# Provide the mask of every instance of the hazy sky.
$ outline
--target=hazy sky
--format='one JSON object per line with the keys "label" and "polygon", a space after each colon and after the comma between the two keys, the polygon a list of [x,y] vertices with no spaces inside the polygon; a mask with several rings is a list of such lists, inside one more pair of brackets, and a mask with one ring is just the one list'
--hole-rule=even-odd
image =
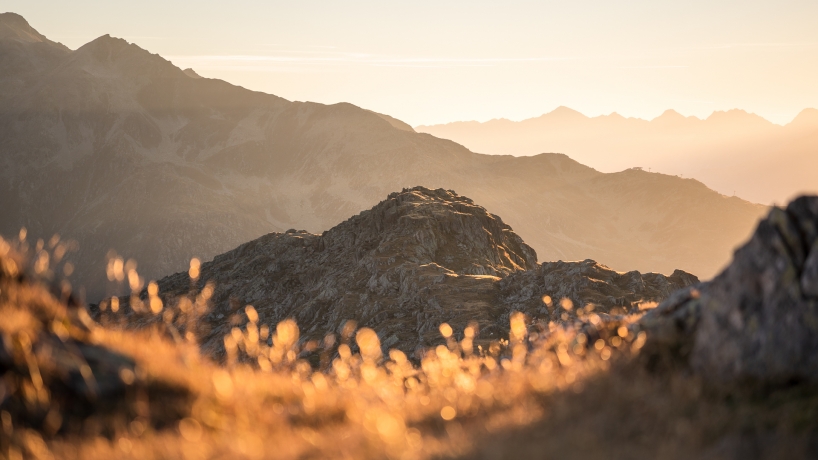
{"label": "hazy sky", "polygon": [[616,113],[650,119],[670,107],[686,115],[708,116],[714,110],[740,108],[757,113],[777,123],[787,123],[804,107],[818,107],[818,0],[736,1],[591,0],[551,1],[296,1],[284,2],[267,0],[181,1],[4,0],[0,9],[20,13],[41,33],[74,49],[103,34],[122,37],[183,67],[192,67],[203,76],[216,78],[290,99],[331,103],[343,101],[393,115],[413,125],[472,119],[510,118],[515,120],[537,116],[563,104],[589,115]]}

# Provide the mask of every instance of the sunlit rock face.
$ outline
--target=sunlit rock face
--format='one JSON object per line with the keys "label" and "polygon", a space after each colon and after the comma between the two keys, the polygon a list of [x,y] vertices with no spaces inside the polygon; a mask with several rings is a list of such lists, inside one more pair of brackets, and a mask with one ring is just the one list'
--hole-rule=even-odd
{"label": "sunlit rock face", "polygon": [[646,350],[657,356],[672,354],[710,380],[726,384],[753,381],[764,383],[784,383],[803,380],[818,381],[818,238],[818,196],[797,198],[784,209],[776,208],[759,225],[752,239],[737,251],[731,265],[711,282],[692,290],[680,291],[641,320],[649,338]]}
{"label": "sunlit rock face", "polygon": [[[207,282],[213,283],[212,308],[202,319],[205,325],[200,332],[204,350],[218,357],[223,353],[223,339],[234,326],[246,322],[244,306],[253,305],[263,324],[273,325],[287,318],[295,319],[302,331],[302,340],[319,339],[340,332],[348,319],[376,330],[385,349],[398,348],[411,353],[443,341],[437,327],[446,321],[460,334],[469,323],[477,323],[476,345],[505,337],[509,328],[509,316],[514,310],[527,314],[533,328],[548,326],[549,321],[572,321],[582,314],[624,314],[638,309],[640,303],[663,300],[671,291],[698,281],[694,276],[679,271],[669,278],[659,274],[618,273],[592,261],[537,264],[536,254],[501,218],[452,191],[417,187],[390,194],[384,201],[320,235],[296,230],[268,234],[204,263],[193,291],[188,273],[178,273],[158,281],[158,292],[172,312],[179,296],[198,292]],[[133,314],[123,298],[129,327],[140,327],[160,321],[161,315]],[[175,320],[184,329],[185,319]],[[546,294],[554,299],[544,301]]]}
{"label": "sunlit rock face", "polygon": [[590,259],[578,262],[543,262],[534,269],[514,274],[499,282],[506,304],[520,311],[536,312],[543,316],[550,311],[542,300],[542,295],[548,295],[555,304],[564,298],[571,299],[579,307],[588,312],[609,313],[613,310],[619,313],[630,312],[641,305],[643,309],[653,308],[647,303],[660,299],[664,299],[681,287],[694,285],[699,282],[697,277],[681,270],[677,270],[670,276],[654,273],[641,273],[637,271],[617,272]]}

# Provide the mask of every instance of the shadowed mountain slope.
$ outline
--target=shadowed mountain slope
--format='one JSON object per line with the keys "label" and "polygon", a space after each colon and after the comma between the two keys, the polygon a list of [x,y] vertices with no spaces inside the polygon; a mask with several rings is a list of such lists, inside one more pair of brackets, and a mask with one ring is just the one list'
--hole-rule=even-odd
{"label": "shadowed mountain slope", "polygon": [[[347,319],[378,331],[383,347],[413,352],[440,342],[439,325],[445,321],[460,331],[473,321],[478,327],[477,344],[507,336],[509,315],[518,310],[546,326],[551,321],[565,321],[593,311],[602,316],[637,311],[639,302],[664,300],[673,290],[698,282],[695,276],[677,270],[670,278],[657,273],[618,273],[592,261],[537,264],[536,254],[502,219],[455,192],[418,187],[391,194],[379,204],[320,235],[299,231],[266,235],[221,255],[202,266],[200,279],[192,286],[188,273],[178,273],[158,281],[158,294],[169,307],[167,317],[150,313],[148,291],[142,291],[142,300],[122,300],[128,327],[138,328],[164,321],[185,332],[194,314],[177,299],[194,297],[208,283],[215,283],[210,299],[214,308],[205,315],[198,331],[204,352],[222,357],[225,337],[234,325],[243,323],[245,305],[253,305],[261,323],[274,325],[287,318],[294,318],[303,331],[303,340],[324,338],[325,334],[341,332]],[[102,321],[118,321],[123,311],[114,315],[105,306]],[[559,306],[562,298],[570,299],[572,304]],[[555,299],[545,304],[545,294]]]}
{"label": "shadowed mountain slope", "polygon": [[636,167],[696,178],[715,190],[727,195],[736,195],[754,202],[765,203],[783,203],[797,194],[818,192],[818,182],[814,178],[814,171],[818,171],[818,109],[805,109],[790,123],[784,126],[775,125],[759,116],[741,110],[717,111],[707,118],[685,117],[670,109],[651,121],[624,117],[615,113],[606,116],[588,117],[564,106],[539,117],[515,122],[505,119],[493,120],[482,123],[472,121],[417,127],[418,131],[453,140],[476,152],[495,154],[532,155],[542,152],[563,152],[582,163],[607,172]]}
{"label": "shadowed mountain slope", "polygon": [[[734,246],[747,236],[764,207],[719,195],[696,181],[638,171],[603,174],[556,153],[524,158],[476,154],[453,142],[418,133],[398,120],[347,104],[329,105],[295,102],[194,75],[124,40],[103,36],[72,52],[44,39],[17,15],[2,15],[1,60],[23,56],[36,64],[3,67],[0,121],[0,233],[13,236],[25,225],[31,237],[49,239],[54,233],[81,243],[72,282],[86,286],[91,301],[113,293],[103,274],[109,249],[139,261],[139,273],[150,280],[184,268],[192,256],[207,259],[269,232],[297,228],[318,233],[375,204],[392,190],[419,185],[457,190],[500,214],[546,260],[598,260],[616,269],[667,272],[680,268],[708,278],[727,261]],[[31,49],[36,45],[49,50],[42,59]]]}
{"label": "shadowed mountain slope", "polygon": [[49,40],[30,26],[23,17],[13,13],[1,13],[0,18],[0,101],[4,101],[26,86],[26,80],[34,78],[39,74],[47,71],[63,58],[70,53],[69,49],[63,45]]}

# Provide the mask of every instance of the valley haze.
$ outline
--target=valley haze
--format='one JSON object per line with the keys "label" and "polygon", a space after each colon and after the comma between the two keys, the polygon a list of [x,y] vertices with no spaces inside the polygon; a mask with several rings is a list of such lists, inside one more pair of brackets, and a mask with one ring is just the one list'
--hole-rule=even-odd
{"label": "valley haze", "polygon": [[804,109],[790,122],[782,126],[742,110],[716,111],[703,120],[693,116],[686,117],[673,110],[667,110],[662,115],[651,120],[624,117],[616,113],[604,116],[588,117],[567,107],[560,107],[539,117],[514,122],[506,119],[496,119],[481,123],[470,121],[416,127],[416,130],[458,142],[475,152],[495,154],[528,155],[554,151],[565,153],[580,162],[605,172],[614,172],[633,167],[694,178],[724,195],[735,195],[753,202],[768,204],[783,204],[801,194],[818,194],[818,110],[811,108]]}

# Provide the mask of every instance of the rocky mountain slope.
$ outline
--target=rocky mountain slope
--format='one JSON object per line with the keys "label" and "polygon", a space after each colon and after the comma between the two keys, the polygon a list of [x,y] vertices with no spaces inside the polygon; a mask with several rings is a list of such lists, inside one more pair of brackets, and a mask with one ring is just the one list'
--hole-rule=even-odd
{"label": "rocky mountain slope", "polygon": [[373,205],[393,190],[418,185],[457,190],[500,214],[546,260],[598,260],[613,268],[671,273],[676,267],[708,278],[726,263],[734,246],[746,237],[764,207],[720,195],[693,180],[635,170],[606,175],[556,153],[523,158],[475,154],[456,143],[417,133],[398,120],[347,104],[326,105],[291,101],[195,75],[124,40],[103,36],[73,51],[46,39],[17,14],[0,14],[0,156],[0,234],[15,235],[24,225],[32,238],[50,239],[54,233],[80,242],[72,283],[86,286],[90,301],[114,292],[105,277],[106,254],[112,249],[139,262],[139,273],[150,280],[186,267],[191,257],[207,259],[267,233],[296,228],[318,233]]}
{"label": "rocky mountain slope", "polygon": [[543,152],[562,152],[582,163],[607,172],[636,167],[696,178],[720,193],[737,196],[759,203],[785,203],[798,193],[818,193],[818,182],[814,178],[814,171],[818,170],[818,109],[804,109],[792,122],[784,126],[774,124],[757,115],[738,110],[715,112],[707,118],[686,117],[670,109],[653,120],[626,118],[617,113],[590,118],[565,106],[538,117],[516,122],[504,119],[492,120],[482,123],[472,121],[430,126],[418,126],[416,130],[460,143],[475,152],[494,154],[533,155]]}
{"label": "rocky mountain slope", "polygon": [[158,280],[157,293],[170,312],[168,317],[149,310],[150,295],[146,289],[138,303],[123,297],[118,314],[102,303],[101,320],[119,322],[125,313],[127,327],[139,328],[160,322],[172,323],[183,335],[190,327],[191,309],[182,305],[207,288],[213,308],[201,317],[199,338],[206,353],[222,356],[224,339],[235,325],[246,322],[246,305],[253,305],[259,324],[273,325],[292,317],[302,329],[302,340],[321,340],[328,334],[340,334],[348,319],[378,332],[384,349],[397,348],[411,353],[442,341],[438,327],[444,321],[460,332],[469,324],[476,324],[475,344],[484,344],[507,336],[510,313],[520,310],[546,331],[550,321],[564,322],[592,314],[602,318],[639,310],[639,303],[664,300],[672,291],[699,282],[696,277],[678,270],[670,277],[654,273],[616,272],[593,261],[538,263],[536,253],[500,218],[455,192],[418,187],[390,194],[386,200],[319,235],[301,231],[268,234],[202,264],[199,278],[193,283],[187,271]]}

